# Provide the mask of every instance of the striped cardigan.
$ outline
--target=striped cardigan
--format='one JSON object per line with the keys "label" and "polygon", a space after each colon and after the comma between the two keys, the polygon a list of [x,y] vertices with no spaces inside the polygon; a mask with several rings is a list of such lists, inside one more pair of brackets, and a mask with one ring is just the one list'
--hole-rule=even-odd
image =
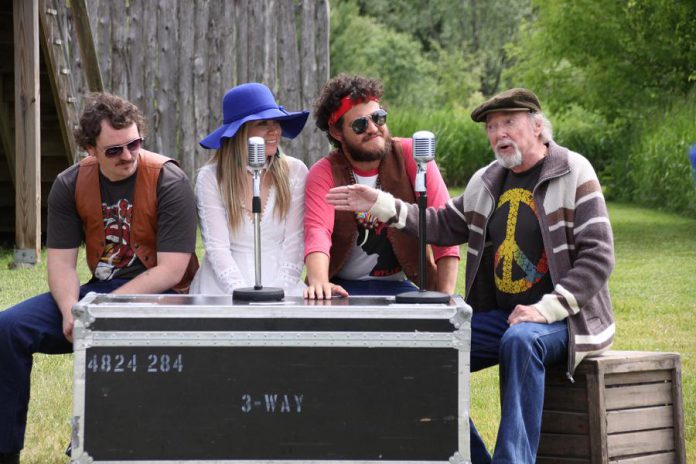
{"label": "striped cardigan", "polygon": [[[569,335],[568,376],[572,378],[573,371],[584,357],[607,350],[613,341],[615,326],[607,283],[614,264],[613,237],[606,206],[597,177],[589,161],[582,156],[550,141],[549,150],[533,194],[554,289],[534,305],[549,323],[567,319]],[[427,242],[443,246],[468,243],[465,286],[466,299],[475,311],[485,311],[496,307],[495,298],[492,243],[485,238],[488,222],[494,210],[504,179],[505,168],[494,162],[473,174],[463,194],[453,199],[442,209],[429,208],[427,212]],[[418,233],[418,208],[393,199],[381,191],[371,211],[393,227],[402,228],[413,235]]]}

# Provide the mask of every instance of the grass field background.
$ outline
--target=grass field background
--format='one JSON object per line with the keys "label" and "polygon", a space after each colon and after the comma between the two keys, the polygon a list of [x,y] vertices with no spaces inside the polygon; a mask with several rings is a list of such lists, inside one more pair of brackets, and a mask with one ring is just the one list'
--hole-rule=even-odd
{"label": "grass field background", "polygon": [[[682,356],[683,384],[687,449],[687,462],[696,462],[696,322],[696,220],[621,204],[610,204],[609,208],[615,236],[616,268],[610,280],[610,287],[617,323],[617,336],[613,349],[680,352]],[[68,462],[64,452],[70,438],[72,371],[72,355],[54,356],[36,355],[32,377],[31,400],[25,446],[22,456],[22,464],[47,464]],[[497,367],[473,374],[471,414],[488,446],[493,446],[499,417],[498,380]],[[45,262],[33,269],[8,270],[12,257],[12,250],[0,250],[0,308],[6,308],[26,298],[47,290]],[[79,259],[81,280],[86,282],[88,275],[82,250]],[[462,290],[464,271],[460,269],[458,291]],[[199,258],[203,254],[199,240]]]}

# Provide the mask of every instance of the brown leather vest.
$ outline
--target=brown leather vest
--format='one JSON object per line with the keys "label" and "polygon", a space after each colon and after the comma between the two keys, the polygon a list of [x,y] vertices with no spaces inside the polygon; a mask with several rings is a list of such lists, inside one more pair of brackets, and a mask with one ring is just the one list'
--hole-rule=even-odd
{"label": "brown leather vest", "polygon": [[[166,162],[177,162],[167,157],[141,149],[140,151],[133,200],[130,247],[146,268],[154,267],[157,263],[156,245],[157,225],[157,184],[161,169]],[[95,157],[89,156],[81,160],[76,182],[75,195],[76,209],[82,221],[85,237],[87,262],[90,270],[94,272],[106,246],[99,178],[99,166]],[[187,293],[191,281],[198,267],[198,260],[193,252],[183,279],[172,289],[179,293]]]}
{"label": "brown leather vest", "polygon": [[[409,145],[410,139],[393,138],[392,143],[392,149],[380,163],[378,177],[381,189],[408,203],[416,203],[416,197],[407,173],[403,154],[404,150],[410,153]],[[333,277],[344,264],[357,239],[357,227],[354,212],[336,211],[332,236],[332,245],[330,251],[329,278]],[[389,227],[387,231],[387,237],[402,268],[409,279],[417,285],[419,281],[418,263],[419,251],[419,243],[417,238],[409,236],[399,230]],[[329,154],[327,158],[332,167],[332,171],[334,186],[343,186],[351,183],[350,171],[352,168],[349,161],[341,151],[337,150]],[[436,268],[430,246],[426,246],[427,283],[426,287],[430,290],[436,290]]]}

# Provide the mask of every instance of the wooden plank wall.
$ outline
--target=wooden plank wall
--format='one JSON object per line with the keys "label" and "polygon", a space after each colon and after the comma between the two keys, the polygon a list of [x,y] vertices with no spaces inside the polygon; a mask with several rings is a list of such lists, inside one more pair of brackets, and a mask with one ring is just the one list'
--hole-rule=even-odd
{"label": "wooden plank wall", "polygon": [[[198,145],[198,141],[219,125],[222,119],[221,102],[225,91],[237,84],[253,81],[263,82],[271,88],[281,104],[289,110],[311,109],[312,104],[329,75],[329,0],[300,1],[296,0],[91,0],[87,4],[105,90],[124,96],[138,105],[146,115],[150,127],[146,142],[146,148],[178,159],[192,180],[195,172],[212,154]],[[328,143],[311,118],[297,140],[282,142],[285,151],[310,165],[328,152]]]}
{"label": "wooden plank wall", "polygon": [[[41,234],[41,194],[40,171],[40,125],[39,46],[39,33],[38,0],[29,1],[13,0],[14,43],[22,45],[15,48],[14,60],[15,78],[14,118],[15,122],[15,218],[16,236],[15,261],[27,264],[37,263],[40,258]],[[17,152],[23,155],[16,156]]]}

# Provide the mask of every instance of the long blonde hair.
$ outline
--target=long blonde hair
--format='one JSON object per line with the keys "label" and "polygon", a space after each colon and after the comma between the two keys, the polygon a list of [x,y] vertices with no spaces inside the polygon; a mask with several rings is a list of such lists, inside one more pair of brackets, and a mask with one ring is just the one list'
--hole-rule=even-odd
{"label": "long blonde hair", "polygon": [[[219,191],[228,216],[230,230],[236,230],[242,222],[244,211],[240,200],[245,193],[250,180],[246,170],[248,155],[247,141],[248,137],[248,123],[245,123],[232,138],[223,139],[221,147],[215,153],[209,162],[216,165],[216,175]],[[276,199],[274,213],[279,220],[283,220],[286,216],[289,209],[291,199],[288,162],[279,147],[279,156],[271,156],[266,169],[266,174],[271,176],[271,183],[276,192]]]}

